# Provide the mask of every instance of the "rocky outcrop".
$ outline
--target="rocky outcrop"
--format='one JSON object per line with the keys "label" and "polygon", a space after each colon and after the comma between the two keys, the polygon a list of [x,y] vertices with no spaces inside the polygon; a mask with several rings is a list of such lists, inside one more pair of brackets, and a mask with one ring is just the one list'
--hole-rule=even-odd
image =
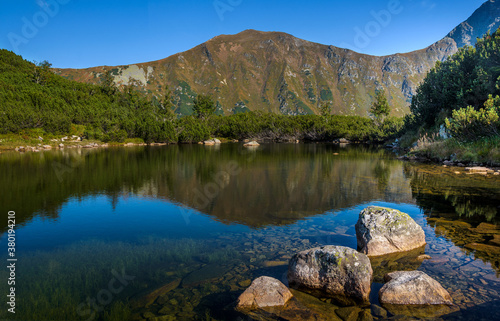
{"label": "rocky outcrop", "polygon": [[476,39],[489,31],[494,32],[500,25],[500,7],[498,4],[498,0],[490,0],[483,3],[483,5],[472,14],[472,16],[452,30],[446,37],[452,38],[456,43],[459,48],[466,45],[473,45],[476,43]]}
{"label": "rocky outcrop", "polygon": [[284,306],[293,296],[287,287],[280,281],[270,277],[262,276],[253,281],[249,288],[248,288],[238,297],[237,309],[249,309],[256,308],[275,307]]}
{"label": "rocky outcrop", "polygon": [[452,299],[449,293],[436,281],[423,272],[419,271],[399,271],[390,273],[385,276],[386,284],[379,290],[379,299],[382,304],[389,304],[420,305],[438,305],[443,304],[448,305],[452,305]]}
{"label": "rocky outcrop", "polygon": [[393,209],[378,207],[368,207],[360,213],[358,221],[355,226],[359,251],[369,256],[377,256],[391,253],[407,251],[420,247],[426,244],[424,230],[407,214]]}
{"label": "rocky outcrop", "polygon": [[296,289],[318,296],[331,298],[341,305],[364,304],[369,302],[369,298],[372,275],[373,272],[371,266],[370,261],[367,256],[347,247],[337,246],[324,246],[300,252],[292,257],[289,263],[288,275],[288,279],[290,287]]}

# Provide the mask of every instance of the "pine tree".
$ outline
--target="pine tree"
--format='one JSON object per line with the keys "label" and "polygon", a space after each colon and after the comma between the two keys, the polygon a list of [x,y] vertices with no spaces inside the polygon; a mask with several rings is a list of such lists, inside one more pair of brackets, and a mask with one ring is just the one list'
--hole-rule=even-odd
{"label": "pine tree", "polygon": [[389,115],[390,111],[390,107],[388,101],[386,97],[385,90],[381,89],[376,92],[375,102],[373,103],[371,108],[370,111],[374,116],[379,124],[383,122],[384,117]]}
{"label": "pine tree", "polygon": [[207,119],[206,118],[214,113],[216,109],[216,105],[210,95],[206,95],[200,94],[193,101],[194,105],[193,108],[195,116],[203,120]]}
{"label": "pine tree", "polygon": [[321,116],[326,117],[326,116],[330,115],[332,107],[330,102],[322,102],[319,108]]}

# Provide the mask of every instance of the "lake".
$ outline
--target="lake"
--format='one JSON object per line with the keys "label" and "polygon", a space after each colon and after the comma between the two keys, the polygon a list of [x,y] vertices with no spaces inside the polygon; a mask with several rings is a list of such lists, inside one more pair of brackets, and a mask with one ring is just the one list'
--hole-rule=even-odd
{"label": "lake", "polygon": [[[425,231],[427,244],[424,252],[432,259],[418,262],[415,252],[383,262],[372,261],[374,276],[369,313],[376,319],[390,318],[393,313],[380,307],[377,294],[384,273],[397,270],[421,270],[437,280],[449,291],[457,308],[441,318],[445,320],[485,320],[500,319],[500,216],[500,177],[491,175],[469,175],[462,169],[398,161],[393,153],[375,147],[359,146],[342,147],[331,144],[265,144],[250,150],[237,143],[218,146],[186,145],[92,149],[71,149],[38,153],[0,153],[1,260],[8,264],[8,211],[15,211],[15,315],[7,311],[9,306],[2,304],[0,320],[248,320],[232,309],[235,301],[253,279],[264,275],[274,277],[286,283],[287,262],[296,252],[322,245],[340,245],[356,248],[355,225],[360,211],[370,205],[390,207],[408,213]],[[0,270],[0,291],[5,299],[10,290],[8,268]],[[337,307],[332,304],[327,307],[334,315]]]}

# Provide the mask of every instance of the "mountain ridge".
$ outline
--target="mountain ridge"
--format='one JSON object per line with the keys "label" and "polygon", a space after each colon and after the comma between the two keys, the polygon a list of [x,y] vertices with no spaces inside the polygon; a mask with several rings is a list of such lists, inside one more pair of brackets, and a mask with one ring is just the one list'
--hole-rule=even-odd
{"label": "mountain ridge", "polygon": [[393,109],[391,115],[400,116],[409,112],[408,106],[418,84],[437,61],[441,61],[453,54],[465,43],[475,43],[474,35],[491,26],[497,26],[500,20],[500,7],[497,0],[488,0],[468,18],[441,40],[425,48],[415,51],[384,56],[372,56],[341,48],[307,41],[282,32],[274,31],[268,32],[249,29],[234,35],[219,35],[189,50],[155,61],[115,67],[104,66],[81,69],[53,69],[56,73],[73,80],[98,84],[106,72],[111,70],[117,86],[133,86],[145,94],[162,98],[166,84],[172,89],[176,113],[183,115],[192,113],[192,99],[198,94],[211,93],[217,101],[219,114],[229,114],[253,110],[258,110],[288,114],[305,114],[318,113],[318,105],[325,101],[332,102],[334,114],[367,116],[376,90],[385,89]]}

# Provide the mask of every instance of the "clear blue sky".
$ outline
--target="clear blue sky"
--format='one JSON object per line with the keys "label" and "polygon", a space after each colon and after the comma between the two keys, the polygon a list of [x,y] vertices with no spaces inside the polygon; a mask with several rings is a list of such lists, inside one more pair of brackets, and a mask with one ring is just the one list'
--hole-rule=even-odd
{"label": "clear blue sky", "polygon": [[[117,65],[144,62],[165,58],[173,54],[187,50],[220,34],[234,34],[247,29],[267,31],[283,31],[303,39],[329,45],[344,47],[372,55],[384,55],[421,49],[442,38],[457,25],[468,18],[485,0],[360,0],[356,1],[334,0],[327,1],[267,0],[177,0],[173,1],[145,0],[0,0],[0,48],[11,50],[31,61],[49,60],[54,67],[81,68],[102,65]],[[390,15],[382,14],[377,21],[373,14],[383,10]],[[360,29],[366,36],[358,35]]]}

